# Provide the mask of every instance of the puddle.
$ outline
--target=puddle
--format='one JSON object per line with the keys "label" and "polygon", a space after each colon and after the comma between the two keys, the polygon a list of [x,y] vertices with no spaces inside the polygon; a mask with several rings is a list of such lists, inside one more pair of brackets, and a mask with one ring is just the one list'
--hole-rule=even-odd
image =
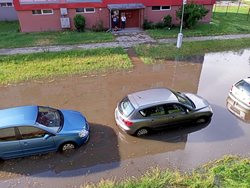
{"label": "puddle", "polygon": [[[65,109],[74,109],[82,112],[91,124],[91,137],[88,143],[75,152],[66,156],[56,153],[7,161],[0,166],[0,187],[12,185],[15,180],[19,178],[21,187],[27,185],[27,181],[40,183],[44,186],[49,187],[62,184],[66,187],[70,185],[78,185],[84,182],[101,180],[101,178],[122,177],[126,175],[138,175],[153,165],[164,168],[171,167],[178,168],[183,170],[195,167],[203,163],[217,158],[227,154],[248,154],[246,149],[250,140],[250,127],[238,119],[226,109],[226,98],[232,84],[245,77],[249,76],[250,68],[249,62],[250,56],[250,50],[243,50],[239,52],[211,53],[201,57],[189,58],[184,61],[166,61],[162,63],[151,65],[143,65],[132,51],[127,52],[135,63],[135,69],[91,77],[79,76],[73,76],[62,78],[58,78],[52,81],[31,82],[4,87],[0,87],[1,96],[0,100],[1,108],[14,106],[35,104]],[[208,100],[213,107],[214,115],[210,124],[199,127],[190,126],[165,131],[143,138],[136,138],[125,134],[116,126],[114,118],[114,110],[118,102],[129,93],[154,87],[168,87],[176,90],[197,93]],[[70,178],[74,177],[74,182]]]}

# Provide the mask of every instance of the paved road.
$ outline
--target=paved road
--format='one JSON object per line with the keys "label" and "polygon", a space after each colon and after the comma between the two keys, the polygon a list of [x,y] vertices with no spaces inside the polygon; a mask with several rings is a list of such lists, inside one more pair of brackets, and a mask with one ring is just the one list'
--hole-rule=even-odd
{"label": "paved road", "polygon": [[[30,53],[47,52],[53,52],[70,50],[77,49],[93,49],[98,48],[119,47],[128,48],[139,44],[146,43],[175,43],[176,39],[175,38],[165,39],[161,39],[157,40],[153,39],[144,32],[132,32],[132,33],[121,35],[116,37],[116,42],[98,43],[89,44],[67,45],[48,46],[34,47],[19,48],[7,49],[0,49],[0,55],[26,54]],[[183,41],[196,41],[217,40],[235,39],[244,38],[250,38],[250,34],[241,34],[237,35],[227,35],[215,36],[193,37],[184,37]]]}

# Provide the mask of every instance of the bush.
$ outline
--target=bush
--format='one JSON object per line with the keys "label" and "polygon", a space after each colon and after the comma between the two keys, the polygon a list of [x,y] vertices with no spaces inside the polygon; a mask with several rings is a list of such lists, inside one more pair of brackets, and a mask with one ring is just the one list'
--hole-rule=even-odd
{"label": "bush", "polygon": [[74,23],[75,27],[77,30],[77,31],[81,32],[79,31],[84,31],[85,27],[85,20],[84,16],[83,16],[79,14],[78,14],[76,15],[75,15],[74,19]]}
{"label": "bush", "polygon": [[150,29],[154,29],[155,27],[153,23],[153,22],[146,20],[144,20],[143,27],[144,30]]}
{"label": "bush", "polygon": [[165,27],[165,26],[164,22],[159,22],[155,24],[155,28],[157,28],[161,29]]}
{"label": "bush", "polygon": [[[189,28],[191,28],[195,26],[199,20],[201,20],[209,11],[202,5],[195,4],[193,3],[189,3],[191,4],[186,4],[184,8],[184,12],[183,23],[184,27]],[[182,6],[180,9],[176,11],[176,15],[181,21],[182,11]]]}
{"label": "bush", "polygon": [[170,28],[172,27],[172,17],[169,15],[168,15],[164,17],[163,20],[164,26]]}

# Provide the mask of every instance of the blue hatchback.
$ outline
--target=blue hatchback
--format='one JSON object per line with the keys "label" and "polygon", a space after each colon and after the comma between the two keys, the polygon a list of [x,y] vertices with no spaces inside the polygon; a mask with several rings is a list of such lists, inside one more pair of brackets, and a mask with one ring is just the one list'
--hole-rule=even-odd
{"label": "blue hatchback", "polygon": [[49,107],[37,106],[23,106],[19,107],[11,108],[0,110],[0,159],[7,159],[49,152],[52,151],[64,151],[76,148],[88,141],[89,137],[89,126],[85,117],[79,111],[65,110],[60,110]]}

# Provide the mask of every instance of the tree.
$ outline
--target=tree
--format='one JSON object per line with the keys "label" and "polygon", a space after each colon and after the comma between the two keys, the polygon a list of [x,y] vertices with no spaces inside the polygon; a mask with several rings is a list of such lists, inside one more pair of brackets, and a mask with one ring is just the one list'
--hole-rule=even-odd
{"label": "tree", "polygon": [[74,19],[74,23],[75,27],[77,30],[77,31],[81,32],[79,31],[84,31],[85,27],[85,20],[84,16],[83,16],[79,14],[78,14],[76,15],[75,15]]}
{"label": "tree", "polygon": [[[209,11],[202,5],[194,4],[193,2],[189,4],[187,4],[185,5],[184,10],[183,22],[183,26],[187,28],[191,28],[196,25],[198,21],[202,19]],[[180,19],[181,19],[182,13],[182,7],[177,10],[176,12],[176,16]]]}

